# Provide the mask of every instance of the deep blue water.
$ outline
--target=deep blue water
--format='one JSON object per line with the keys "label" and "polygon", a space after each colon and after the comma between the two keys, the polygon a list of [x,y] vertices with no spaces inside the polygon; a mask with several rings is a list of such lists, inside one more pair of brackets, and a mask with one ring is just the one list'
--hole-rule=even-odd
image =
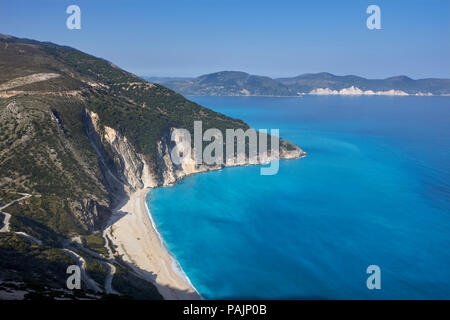
{"label": "deep blue water", "polygon": [[[297,144],[309,154],[305,159],[281,160],[279,174],[272,176],[261,176],[258,166],[239,167],[187,177],[175,186],[152,190],[148,202],[157,226],[171,251],[176,257],[193,284],[205,298],[295,298],[354,299],[450,299],[450,97],[376,97],[306,96],[301,98],[233,97],[190,97],[196,102],[233,117],[243,119],[255,128],[279,128],[281,136]],[[381,290],[368,290],[366,286],[366,267],[374,264],[381,268]]]}

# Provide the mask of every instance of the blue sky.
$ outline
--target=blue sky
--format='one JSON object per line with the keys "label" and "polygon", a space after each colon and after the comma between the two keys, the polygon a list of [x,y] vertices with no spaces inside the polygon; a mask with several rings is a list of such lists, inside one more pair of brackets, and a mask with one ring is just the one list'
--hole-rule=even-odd
{"label": "blue sky", "polygon": [[[450,77],[450,1],[428,0],[315,1],[213,0],[116,1],[92,0],[77,1],[53,0],[0,0],[0,33],[69,45],[91,54],[105,58],[126,69],[139,75],[168,76],[194,76],[222,70],[239,70],[272,77],[291,76],[309,72],[329,72],[341,75],[352,74],[375,78],[404,74],[414,78],[433,77]],[[79,5],[81,9],[82,30],[67,30],[66,25],[66,7],[71,4]],[[366,9],[371,3],[381,7],[381,30],[368,30],[366,26]]]}

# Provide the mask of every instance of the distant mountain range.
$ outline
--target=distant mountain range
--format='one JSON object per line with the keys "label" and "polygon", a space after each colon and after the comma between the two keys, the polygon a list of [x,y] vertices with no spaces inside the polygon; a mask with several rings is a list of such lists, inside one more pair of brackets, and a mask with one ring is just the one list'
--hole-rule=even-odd
{"label": "distant mountain range", "polygon": [[252,75],[244,72],[234,71],[224,71],[200,76],[196,78],[175,79],[167,78],[145,78],[149,81],[159,83],[184,95],[231,96],[297,96],[305,94],[331,94],[354,95],[362,94],[367,95],[450,95],[450,79],[431,78],[414,80],[406,76],[397,76],[384,79],[368,79],[354,75],[338,76],[328,73],[303,74],[296,77],[274,79],[269,77]]}

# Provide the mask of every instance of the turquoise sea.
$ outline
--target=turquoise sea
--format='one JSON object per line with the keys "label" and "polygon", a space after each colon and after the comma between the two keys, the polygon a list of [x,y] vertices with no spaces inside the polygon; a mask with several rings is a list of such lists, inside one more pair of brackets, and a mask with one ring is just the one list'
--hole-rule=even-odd
{"label": "turquoise sea", "polygon": [[[397,299],[450,299],[450,97],[306,96],[301,98],[240,97],[189,97],[195,102],[235,118],[241,118],[256,129],[279,128],[281,136],[297,144],[309,154],[306,158],[280,161],[279,174],[271,176],[261,176],[259,166],[236,167],[187,177],[173,187],[158,188],[149,192],[148,203],[156,224],[168,247],[202,297],[215,299],[236,298]],[[381,290],[369,290],[366,285],[368,265],[378,265],[381,270]]]}

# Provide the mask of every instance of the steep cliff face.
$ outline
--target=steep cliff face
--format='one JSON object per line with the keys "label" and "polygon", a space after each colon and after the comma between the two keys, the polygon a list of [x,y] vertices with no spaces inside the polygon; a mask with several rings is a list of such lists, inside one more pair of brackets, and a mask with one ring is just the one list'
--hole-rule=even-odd
{"label": "steep cliff face", "polygon": [[201,168],[197,168],[193,162],[185,161],[180,165],[174,164],[171,158],[171,151],[175,145],[170,139],[170,133],[163,136],[156,146],[156,163],[151,163],[145,155],[138,153],[135,148],[128,140],[125,136],[118,131],[108,126],[102,125],[98,115],[94,112],[87,110],[85,112],[85,125],[87,134],[99,158],[103,174],[105,178],[107,188],[111,191],[113,196],[118,198],[141,189],[154,187],[172,184],[186,175],[206,170]]}
{"label": "steep cliff face", "polygon": [[[207,166],[203,164],[197,165],[194,160],[194,148],[191,152],[191,156],[182,158],[179,164],[172,159],[172,152],[176,146],[175,141],[179,141],[180,135],[175,131],[174,133],[175,128],[172,128],[163,134],[160,140],[157,144],[157,161],[156,159],[157,167],[158,181],[160,185],[164,186],[172,184],[186,176],[191,174],[213,170],[218,170],[224,167],[221,165],[213,165]],[[173,134],[174,141],[172,141],[172,136]]]}
{"label": "steep cliff face", "polygon": [[118,131],[110,127],[101,125],[98,114],[85,109],[84,118],[84,124],[87,135],[98,156],[103,175],[105,179],[105,184],[113,197],[117,199],[122,197],[126,194],[143,188],[154,187],[158,185],[157,181],[154,177],[148,163],[142,154],[137,153],[131,143]]}
{"label": "steep cliff face", "polygon": [[90,199],[82,199],[82,200],[74,202],[72,206],[72,211],[75,215],[75,216],[82,225],[86,227],[87,230],[92,231],[99,230],[103,228],[108,220],[111,214],[110,210],[107,206],[99,204],[97,201]]}
{"label": "steep cliff face", "polygon": [[196,164],[194,158],[195,149],[191,149],[191,156],[182,158],[180,164],[171,157],[176,145],[175,141],[179,141],[180,135],[174,128],[167,129],[156,144],[156,160],[154,164],[146,156],[137,152],[135,147],[118,131],[108,126],[101,125],[101,120],[96,112],[85,110],[85,123],[87,134],[99,158],[108,189],[117,197],[142,189],[170,185],[188,175],[220,169],[227,167],[250,164],[265,164],[278,158],[283,159],[293,159],[307,155],[299,147],[284,140],[280,139],[280,150],[271,154],[270,151],[252,158],[245,157],[245,161],[240,163],[211,164]]}

